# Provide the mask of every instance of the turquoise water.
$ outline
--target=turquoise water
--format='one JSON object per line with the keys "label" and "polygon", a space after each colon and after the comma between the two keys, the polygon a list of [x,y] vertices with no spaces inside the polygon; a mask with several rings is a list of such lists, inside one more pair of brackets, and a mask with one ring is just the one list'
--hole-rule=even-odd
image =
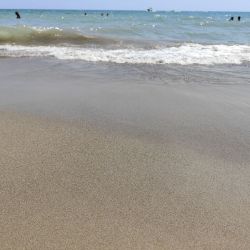
{"label": "turquoise water", "polygon": [[[39,56],[44,55],[55,56],[61,59],[79,59],[91,61],[98,61],[102,58],[106,61],[126,63],[179,63],[179,59],[182,64],[198,63],[210,64],[219,63],[241,63],[250,60],[250,13],[214,12],[153,12],[149,13],[145,11],[108,11],[32,10],[20,10],[21,20],[15,19],[14,10],[0,10],[0,51],[2,56]],[[227,20],[232,16],[236,17],[233,22]],[[237,16],[241,16],[241,21],[237,22]],[[215,56],[218,60],[210,60]],[[92,58],[90,54],[95,54]],[[203,56],[199,57],[202,52]]]}

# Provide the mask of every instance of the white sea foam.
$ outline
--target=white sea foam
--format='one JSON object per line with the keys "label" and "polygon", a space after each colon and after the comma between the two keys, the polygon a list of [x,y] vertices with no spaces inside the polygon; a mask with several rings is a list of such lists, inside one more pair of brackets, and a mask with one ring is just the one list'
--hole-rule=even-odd
{"label": "white sea foam", "polygon": [[93,62],[110,62],[117,63],[146,64],[179,64],[183,65],[198,64],[204,65],[227,64],[241,64],[244,62],[250,62],[250,46],[246,45],[211,45],[189,44],[183,44],[181,46],[147,50],[139,49],[115,49],[117,50],[94,48],[68,47],[52,46],[31,46],[9,45],[0,45],[0,56],[15,57],[50,56],[65,60],[83,60]]}

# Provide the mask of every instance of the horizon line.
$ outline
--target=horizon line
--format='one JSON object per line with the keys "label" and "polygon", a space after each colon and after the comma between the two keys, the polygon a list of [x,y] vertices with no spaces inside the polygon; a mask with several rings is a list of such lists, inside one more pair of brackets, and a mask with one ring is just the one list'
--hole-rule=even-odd
{"label": "horizon line", "polygon": [[[59,9],[51,8],[0,8],[0,10],[42,10],[67,11],[145,11],[146,13],[147,9],[92,9],[76,8],[78,9],[70,8],[57,8]],[[155,12],[236,12],[249,13],[250,11],[242,10],[178,10],[172,9],[166,10],[162,9],[156,10],[158,9],[152,11]]]}

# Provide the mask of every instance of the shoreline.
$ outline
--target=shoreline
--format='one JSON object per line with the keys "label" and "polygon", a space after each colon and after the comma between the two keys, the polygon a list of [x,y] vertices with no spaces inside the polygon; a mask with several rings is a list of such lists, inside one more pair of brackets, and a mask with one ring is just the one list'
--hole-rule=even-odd
{"label": "shoreline", "polygon": [[94,64],[53,60],[19,59],[5,59],[0,61],[2,80],[0,84],[0,200],[0,216],[1,232],[0,241],[2,249],[65,249],[167,249],[248,249],[250,228],[249,148],[250,144],[249,132],[250,112],[248,74],[239,67],[228,69],[231,73],[228,77],[226,71],[208,72],[208,68],[191,68],[151,67],[145,68],[104,64]]}

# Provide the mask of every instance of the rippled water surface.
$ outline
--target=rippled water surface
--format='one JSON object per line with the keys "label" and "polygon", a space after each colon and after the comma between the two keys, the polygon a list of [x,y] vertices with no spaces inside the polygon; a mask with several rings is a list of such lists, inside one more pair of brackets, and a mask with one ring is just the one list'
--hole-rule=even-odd
{"label": "rippled water surface", "polygon": [[[20,12],[22,19],[16,20],[14,10],[0,10],[0,55],[17,57],[24,56],[52,56],[61,59],[79,59],[89,61],[98,61],[122,63],[145,63],[156,64],[160,63],[195,64],[240,64],[250,61],[250,13],[210,12],[166,12],[112,11],[90,11],[22,10]],[[231,16],[235,17],[234,21],[228,21]],[[236,20],[241,15],[241,21]]]}

